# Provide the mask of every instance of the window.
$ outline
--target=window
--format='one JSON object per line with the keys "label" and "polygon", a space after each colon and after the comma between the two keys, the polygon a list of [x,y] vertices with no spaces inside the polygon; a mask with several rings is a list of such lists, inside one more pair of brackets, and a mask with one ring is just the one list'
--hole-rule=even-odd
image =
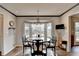
{"label": "window", "polygon": [[51,23],[47,23],[47,37],[51,38],[52,33],[51,35],[52,30],[51,32],[52,28],[52,24]]}
{"label": "window", "polygon": [[38,37],[36,36],[40,35],[40,37],[44,37],[44,24],[31,24],[32,29],[31,27],[32,31],[32,37]]}
{"label": "window", "polygon": [[31,36],[29,35],[30,33],[29,29],[30,30],[29,24],[30,25],[29,23],[25,23],[24,26],[24,33],[26,36],[26,38]]}
{"label": "window", "polygon": [[47,38],[52,38],[52,23],[40,23],[42,24],[38,23],[39,24],[35,23],[25,23],[24,26],[25,26],[24,29],[24,33],[26,36],[27,37],[38,37],[39,34],[40,36],[41,37],[45,39],[43,40],[47,40]]}

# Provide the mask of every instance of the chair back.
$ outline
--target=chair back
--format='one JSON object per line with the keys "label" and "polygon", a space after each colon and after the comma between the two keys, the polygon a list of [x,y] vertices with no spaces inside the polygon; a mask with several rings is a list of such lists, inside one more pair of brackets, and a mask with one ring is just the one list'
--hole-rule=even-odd
{"label": "chair back", "polygon": [[32,51],[33,54],[36,55],[42,55],[43,49],[43,40],[33,40]]}
{"label": "chair back", "polygon": [[39,51],[42,51],[43,49],[43,40],[41,40],[38,42],[35,40],[33,40],[33,50],[36,51],[38,50],[38,46],[39,47]]}
{"label": "chair back", "polygon": [[55,57],[56,55],[56,38],[53,36],[51,40],[47,42],[50,44],[46,47],[49,48],[53,49]]}
{"label": "chair back", "polygon": [[32,45],[33,51],[37,51],[36,43],[37,42],[33,40],[32,44],[33,43],[33,45]]}
{"label": "chair back", "polygon": [[51,40],[49,41],[49,45],[50,47],[52,43],[54,47],[55,45],[56,47],[56,41],[57,41],[55,36],[52,36]]}
{"label": "chair back", "polygon": [[22,43],[24,46],[26,42],[27,44],[27,39],[24,35],[22,38]]}

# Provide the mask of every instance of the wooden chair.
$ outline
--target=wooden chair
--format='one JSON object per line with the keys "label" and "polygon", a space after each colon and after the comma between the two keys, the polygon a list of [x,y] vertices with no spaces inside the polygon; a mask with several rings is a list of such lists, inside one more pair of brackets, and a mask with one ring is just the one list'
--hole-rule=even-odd
{"label": "wooden chair", "polygon": [[25,49],[26,47],[30,47],[31,50],[31,41],[28,41],[27,38],[23,37],[22,37],[23,49],[23,54],[24,56]]}
{"label": "wooden chair", "polygon": [[55,57],[56,55],[56,39],[52,38],[49,42],[48,40],[48,45],[46,50],[50,48],[53,50],[54,54]]}
{"label": "wooden chair", "polygon": [[32,56],[38,55],[42,55],[43,57],[43,40],[38,41],[34,40],[33,39],[33,44],[32,48],[34,48],[30,51],[32,51]]}
{"label": "wooden chair", "polygon": [[43,44],[43,52],[44,56],[47,56],[47,42],[49,41],[44,41]]}

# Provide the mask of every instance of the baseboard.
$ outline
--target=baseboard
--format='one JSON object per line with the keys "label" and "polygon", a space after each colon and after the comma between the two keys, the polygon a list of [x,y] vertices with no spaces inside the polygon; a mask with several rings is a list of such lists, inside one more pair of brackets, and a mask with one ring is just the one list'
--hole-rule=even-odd
{"label": "baseboard", "polygon": [[16,48],[23,47],[21,46],[16,46]]}
{"label": "baseboard", "polygon": [[16,45],[16,47],[22,47],[22,45]]}

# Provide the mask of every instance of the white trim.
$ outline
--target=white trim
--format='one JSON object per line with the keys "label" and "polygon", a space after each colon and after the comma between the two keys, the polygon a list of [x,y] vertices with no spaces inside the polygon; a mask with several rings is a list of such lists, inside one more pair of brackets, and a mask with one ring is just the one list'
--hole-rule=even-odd
{"label": "white trim", "polygon": [[20,44],[19,44],[17,46],[16,44],[16,48],[18,46],[24,46]]}

